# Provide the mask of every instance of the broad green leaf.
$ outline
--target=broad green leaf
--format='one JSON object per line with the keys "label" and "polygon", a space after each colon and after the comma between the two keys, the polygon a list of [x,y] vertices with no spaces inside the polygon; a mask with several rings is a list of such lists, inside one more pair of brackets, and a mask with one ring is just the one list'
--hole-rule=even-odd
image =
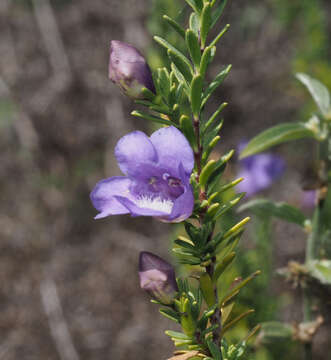
{"label": "broad green leaf", "polygon": [[304,123],[283,123],[264,131],[252,139],[241,153],[240,155],[240,159],[250,156],[263,151],[275,145],[289,141],[305,138],[314,138],[315,136],[314,132],[307,127]]}
{"label": "broad green leaf", "polygon": [[247,210],[251,210],[259,216],[264,218],[267,216],[273,216],[284,220],[288,222],[294,223],[304,227],[305,222],[307,219],[303,213],[299,209],[284,202],[275,203],[267,199],[263,199],[255,199],[247,202],[239,207],[238,211],[241,212]]}
{"label": "broad green leaf", "polygon": [[184,28],[180,25],[173,19],[166,15],[163,15],[163,19],[180,35],[184,38],[185,38],[185,32]]}
{"label": "broad green leaf", "polygon": [[192,59],[197,69],[198,68],[200,67],[201,56],[201,53],[198,36],[196,34],[193,30],[189,29],[186,32],[186,38],[185,36],[187,46],[189,50]]}
{"label": "broad green leaf", "polygon": [[307,88],[323,115],[324,115],[328,114],[331,110],[331,105],[330,94],[328,90],[322,83],[306,74],[302,73],[297,73],[296,75],[297,79],[303,83]]}

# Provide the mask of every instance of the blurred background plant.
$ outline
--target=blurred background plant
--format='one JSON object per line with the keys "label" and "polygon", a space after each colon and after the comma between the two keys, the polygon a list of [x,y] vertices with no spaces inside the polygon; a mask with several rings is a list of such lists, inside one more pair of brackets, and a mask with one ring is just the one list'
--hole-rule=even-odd
{"label": "blurred background plant", "polygon": [[[159,47],[153,45],[147,28],[161,36],[173,32],[160,18],[166,6],[176,19],[183,4],[168,0],[148,2],[141,0],[102,0],[95,2],[88,0],[0,0],[0,164],[1,213],[0,218],[0,260],[1,356],[9,360],[38,358],[57,359],[154,359],[171,352],[172,344],[164,341],[163,329],[170,327],[166,319],[156,323],[157,309],[152,309],[140,291],[138,278],[134,277],[137,267],[137,255],[143,248],[169,258],[165,233],[155,221],[147,226],[144,219],[115,218],[96,225],[93,219],[95,214],[87,196],[97,180],[118,173],[112,156],[114,144],[124,134],[136,128],[137,119],[127,116],[134,104],[120,96],[107,77],[109,41],[115,39],[126,41],[149,54],[151,68],[158,66]],[[224,111],[226,122],[217,151],[221,153],[273,125],[305,118],[314,108],[303,89],[293,79],[293,72],[304,71],[321,80],[330,88],[331,81],[330,62],[331,4],[328,0],[308,1],[255,0],[251,1],[229,1],[223,21],[231,23],[231,29],[223,39],[222,47],[211,73],[230,60],[233,64],[233,71],[218,94],[219,98],[232,104]],[[300,261],[304,258],[304,235],[299,226],[289,225],[276,219],[261,222],[257,217],[242,242],[245,262],[235,264],[230,273],[248,275],[263,263],[262,274],[242,296],[242,307],[255,304],[253,323],[276,320],[300,322],[302,316],[300,294],[275,276],[273,270],[286,266],[290,259]],[[277,201],[285,200],[300,207],[303,196],[303,180],[314,181],[315,164],[308,144],[299,141],[293,145],[279,146],[276,151],[288,165],[284,174],[274,185],[260,193]],[[256,348],[253,357],[260,360],[281,358],[302,359],[301,349],[295,344],[287,344],[284,328],[279,340]],[[315,359],[326,360],[330,328],[326,321],[314,341]],[[228,170],[229,179],[240,169],[234,164]],[[272,236],[266,236],[273,221]],[[244,323],[242,333],[252,324]],[[309,215],[312,210],[306,207],[303,211]]]}

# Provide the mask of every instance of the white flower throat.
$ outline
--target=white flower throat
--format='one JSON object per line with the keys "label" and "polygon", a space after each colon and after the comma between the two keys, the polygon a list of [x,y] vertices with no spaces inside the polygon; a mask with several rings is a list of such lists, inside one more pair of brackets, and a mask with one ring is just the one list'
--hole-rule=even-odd
{"label": "white flower throat", "polygon": [[172,210],[174,203],[170,199],[166,199],[159,197],[154,197],[150,196],[142,195],[135,200],[136,205],[142,208],[150,209],[162,212],[168,214],[170,214]]}

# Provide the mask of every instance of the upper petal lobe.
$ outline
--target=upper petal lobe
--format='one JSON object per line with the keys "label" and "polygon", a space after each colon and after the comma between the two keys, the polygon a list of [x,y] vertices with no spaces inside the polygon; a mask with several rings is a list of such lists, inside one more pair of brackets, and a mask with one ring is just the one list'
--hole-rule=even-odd
{"label": "upper petal lobe", "polygon": [[158,130],[151,135],[150,139],[153,144],[158,156],[159,165],[172,169],[178,169],[179,164],[182,163],[186,174],[191,174],[194,166],[194,155],[191,147],[185,136],[174,126],[169,126]]}
{"label": "upper petal lobe", "polygon": [[157,161],[157,154],[152,143],[147,135],[140,131],[134,131],[122,137],[118,142],[115,148],[115,155],[117,159],[118,164],[121,170],[125,174],[130,175],[130,173],[134,172],[137,166],[144,162],[153,162]]}

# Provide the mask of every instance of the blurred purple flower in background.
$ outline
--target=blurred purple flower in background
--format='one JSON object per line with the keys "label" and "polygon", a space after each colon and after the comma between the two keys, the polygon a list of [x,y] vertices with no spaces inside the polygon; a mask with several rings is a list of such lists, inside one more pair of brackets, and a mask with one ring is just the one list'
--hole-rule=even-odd
{"label": "blurred purple flower in background", "polygon": [[116,176],[100,181],[95,187],[91,194],[91,199],[94,207],[101,212],[94,218],[102,218],[110,215],[125,214],[129,213],[133,216],[152,216],[167,222],[179,222],[189,217],[193,210],[194,200],[192,188],[190,184],[190,177],[194,164],[194,157],[193,152],[186,138],[177,128],[170,126],[156,131],[149,137],[140,131],[135,131],[126,135],[119,140],[115,148],[115,154],[120,169],[127,176]]}
{"label": "blurred purple flower in background", "polygon": [[139,258],[139,269],[140,287],[150,294],[154,298],[164,304],[171,304],[173,300],[178,289],[176,281],[175,273],[174,269],[171,264],[170,264],[161,258],[149,252],[141,252]]}
{"label": "blurred purple flower in background", "polygon": [[307,190],[303,192],[302,202],[302,206],[307,208],[311,208],[315,206],[316,202],[316,198],[317,192],[316,190]]}
{"label": "blurred purple flower in background", "polygon": [[[285,163],[283,159],[278,156],[268,153],[264,153],[248,157],[240,161],[240,165],[239,176],[245,179],[237,185],[237,189],[241,192],[246,192],[246,196],[251,196],[267,188],[277,179],[282,175],[285,169]],[[239,152],[244,148],[246,144],[239,145]]]}
{"label": "blurred purple flower in background", "polygon": [[110,47],[109,74],[109,78],[122,89],[125,94],[133,98],[141,98],[142,94],[141,90],[144,87],[155,93],[155,89],[150,68],[142,54],[134,47],[124,42],[113,40]]}

